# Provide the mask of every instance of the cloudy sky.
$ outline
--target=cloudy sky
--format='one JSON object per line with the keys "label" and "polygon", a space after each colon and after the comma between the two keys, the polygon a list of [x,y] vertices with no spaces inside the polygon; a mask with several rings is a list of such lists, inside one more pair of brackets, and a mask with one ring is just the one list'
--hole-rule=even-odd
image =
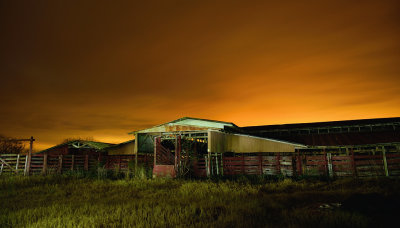
{"label": "cloudy sky", "polygon": [[36,149],[42,149],[56,144],[69,137],[92,137],[96,140],[117,143],[131,139],[126,133],[186,116],[234,122],[239,126],[324,121],[400,116],[400,3],[393,1],[206,1],[75,1],[44,1],[0,1],[0,134],[19,138],[33,135],[37,140]]}

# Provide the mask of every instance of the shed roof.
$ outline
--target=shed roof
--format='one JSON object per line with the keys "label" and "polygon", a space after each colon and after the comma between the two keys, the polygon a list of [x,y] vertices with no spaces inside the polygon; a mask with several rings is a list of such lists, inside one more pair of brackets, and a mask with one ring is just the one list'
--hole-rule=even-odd
{"label": "shed roof", "polygon": [[[397,118],[388,118],[368,119],[354,120],[308,123],[273,125],[256,126],[237,128],[227,128],[226,130],[235,132],[240,132],[258,136],[290,141],[311,146],[335,146],[358,145],[363,145],[389,143],[400,143],[400,118],[396,117]],[[323,132],[315,131],[319,129],[324,129]],[[352,128],[356,128],[356,130],[352,130]]]}
{"label": "shed roof", "polygon": [[122,146],[126,145],[130,143],[134,143],[135,141],[135,139],[131,140],[130,140],[117,144],[111,145],[108,147],[107,148],[107,149],[111,149],[118,148]]}
{"label": "shed roof", "polygon": [[63,143],[57,145],[38,152],[41,153],[55,149],[61,147],[66,146],[74,148],[79,148],[79,144],[81,144],[81,148],[91,148],[97,150],[102,150],[108,147],[113,146],[116,144],[100,142],[95,141],[81,140],[73,140],[71,141],[70,141]]}
{"label": "shed roof", "polygon": [[319,122],[303,123],[287,124],[267,125],[253,126],[241,127],[241,129],[248,131],[248,130],[253,131],[264,131],[280,129],[284,130],[291,129],[314,128],[337,127],[358,126],[377,125],[381,125],[397,123],[400,124],[400,117],[393,117],[391,118],[383,118],[365,119],[351,120],[335,121]]}
{"label": "shed roof", "polygon": [[[189,117],[184,117],[169,122],[158,125],[148,128],[137,131],[133,131],[128,134],[151,132],[159,132],[164,130],[166,130],[161,127],[166,126],[188,126],[187,130],[194,130],[190,128],[190,126],[195,127],[199,129],[205,130],[210,129],[222,129],[226,126],[236,127],[236,125],[230,122],[228,122],[213,120],[197,118]],[[182,131],[185,131],[185,128],[182,128]]]}

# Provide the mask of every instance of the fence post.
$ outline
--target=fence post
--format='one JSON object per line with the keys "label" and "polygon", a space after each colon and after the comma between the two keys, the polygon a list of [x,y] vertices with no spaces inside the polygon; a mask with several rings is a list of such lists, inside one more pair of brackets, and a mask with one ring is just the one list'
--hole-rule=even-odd
{"label": "fence post", "polygon": [[353,176],[357,177],[357,170],[355,160],[354,151],[352,147],[351,150],[351,161],[353,169]]}
{"label": "fence post", "polygon": [[222,151],[221,156],[221,174],[223,177],[224,173],[224,156]]}
{"label": "fence post", "polygon": [[302,169],[302,158],[300,154],[300,150],[298,148],[297,153],[297,158],[296,160],[297,164],[297,168],[296,166],[298,173],[299,176],[303,174]]}
{"label": "fence post", "polygon": [[245,172],[245,166],[244,153],[242,153],[242,164],[241,162],[242,166],[241,164],[242,167],[241,171],[242,169],[242,173],[244,176]]}
{"label": "fence post", "polygon": [[327,157],[326,160],[327,158],[328,171],[329,177],[333,177],[334,176],[332,162],[332,155],[331,153],[327,153]]}
{"label": "fence post", "polygon": [[292,154],[291,157],[292,171],[292,175],[293,177],[297,176],[297,172],[296,159],[296,155],[294,154]]}
{"label": "fence post", "polygon": [[4,165],[4,163],[1,164],[0,175],[1,175],[3,171]]}
{"label": "fence post", "polygon": [[29,152],[27,158],[25,173],[25,175],[29,175],[31,166],[32,153],[33,147],[33,142],[34,140],[32,136],[31,135],[30,141],[30,145]]}
{"label": "fence post", "polygon": [[208,160],[208,155],[205,155],[204,157],[206,168],[206,172],[208,178],[210,176],[210,172]]}
{"label": "fence post", "polygon": [[63,173],[62,172],[63,159],[63,155],[59,155],[58,171],[59,174]]}
{"label": "fence post", "polygon": [[383,161],[385,172],[385,176],[389,176],[387,161],[386,156],[386,151],[384,146],[382,146],[382,153]]}
{"label": "fence post", "polygon": [[89,156],[87,153],[85,156],[84,170],[87,171],[88,171],[89,161]]}
{"label": "fence post", "polygon": [[280,153],[278,152],[276,156],[276,163],[277,175],[281,174],[280,159]]}
{"label": "fence post", "polygon": [[28,155],[25,155],[25,159],[24,170],[24,174],[26,177],[27,173],[28,159]]}
{"label": "fence post", "polygon": [[20,156],[18,153],[16,163],[16,173],[18,173],[18,169]]}
{"label": "fence post", "polygon": [[75,159],[74,160],[75,156],[73,155],[72,154],[71,161],[71,171],[75,170],[74,169],[74,165]]}
{"label": "fence post", "polygon": [[216,151],[215,155],[216,165],[216,174],[219,175],[219,169],[218,158],[218,154]]}
{"label": "fence post", "polygon": [[324,166],[326,167],[324,167],[325,171],[325,175],[328,177],[329,177],[328,162],[326,149],[324,147],[323,151],[324,157],[324,164],[325,162]]}
{"label": "fence post", "polygon": [[46,174],[47,170],[47,163],[48,155],[45,153],[43,156],[43,166],[42,173],[45,174]]}
{"label": "fence post", "polygon": [[263,169],[262,158],[263,160],[261,153],[258,154],[259,162],[259,174],[262,175],[263,173]]}

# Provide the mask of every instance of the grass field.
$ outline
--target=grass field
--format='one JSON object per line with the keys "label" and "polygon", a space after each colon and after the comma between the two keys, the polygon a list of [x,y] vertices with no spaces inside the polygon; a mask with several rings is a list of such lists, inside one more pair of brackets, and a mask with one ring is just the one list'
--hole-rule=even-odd
{"label": "grass field", "polygon": [[259,178],[253,179],[242,177],[235,180],[206,180],[136,179],[104,180],[72,176],[56,176],[8,177],[0,176],[0,227],[175,227],[371,227],[379,227],[397,219],[400,188],[400,179],[375,179],[341,180],[327,182],[312,180],[304,180],[294,181],[287,179],[277,181]]}

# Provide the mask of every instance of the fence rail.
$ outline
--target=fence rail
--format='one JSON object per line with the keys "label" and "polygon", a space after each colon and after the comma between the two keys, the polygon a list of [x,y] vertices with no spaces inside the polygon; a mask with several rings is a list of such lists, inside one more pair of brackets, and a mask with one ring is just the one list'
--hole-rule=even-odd
{"label": "fence rail", "polygon": [[[219,155],[191,158],[191,166],[192,172],[195,176],[202,177],[213,175],[273,175],[296,176],[302,175],[317,176],[344,177],[394,176],[400,176],[400,153],[359,154],[341,155],[336,155],[329,153],[318,155],[278,153],[265,155],[266,154],[243,154],[235,156],[221,156]],[[0,174],[11,173],[43,174],[52,173],[60,173],[79,170],[86,171],[95,170],[99,167],[103,167],[110,170],[126,171],[134,167],[135,155],[110,155],[106,156],[84,155],[58,155],[32,154],[30,161],[28,155],[10,154],[0,154]],[[139,164],[150,168],[154,163],[153,158],[153,154],[139,154],[137,158]]]}
{"label": "fence rail", "polygon": [[396,153],[390,154],[368,155],[333,155],[329,152],[322,155],[290,155],[277,153],[273,155],[250,155],[242,154],[237,156],[223,157],[223,175],[278,175],[291,176],[298,175],[319,176],[342,177],[350,176],[357,177],[382,176],[400,176],[400,154]]}
{"label": "fence rail", "polygon": [[[107,169],[116,169],[124,171],[129,169],[129,162],[135,161],[135,155],[112,155],[106,156],[84,155],[58,155],[36,154],[31,154],[30,163],[28,161],[29,157],[28,155],[10,154],[0,154],[0,174],[7,173],[45,174],[56,173],[62,173],[70,171],[77,171],[79,170],[84,171],[95,170],[99,167],[103,167]],[[152,155],[138,155],[138,162],[146,166],[149,166],[153,164],[153,159]]]}

